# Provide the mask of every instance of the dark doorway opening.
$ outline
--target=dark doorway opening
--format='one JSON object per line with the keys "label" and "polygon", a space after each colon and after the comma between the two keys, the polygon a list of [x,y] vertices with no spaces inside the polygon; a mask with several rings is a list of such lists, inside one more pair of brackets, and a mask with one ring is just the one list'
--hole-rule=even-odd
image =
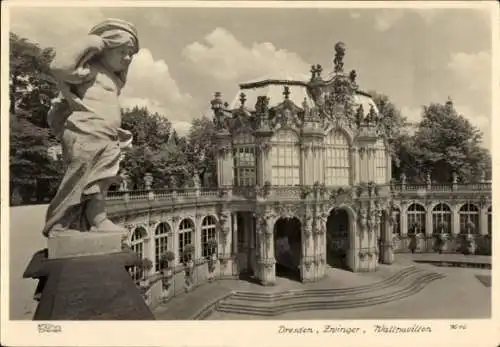
{"label": "dark doorway opening", "polygon": [[301,229],[301,223],[297,218],[293,217],[294,218],[280,218],[276,223],[274,227],[274,242],[276,265],[276,276],[283,277],[299,281],[301,280],[300,271],[300,266],[302,250]]}
{"label": "dark doorway opening", "polygon": [[336,268],[347,269],[347,251],[349,248],[349,217],[347,212],[343,209],[335,209],[331,211],[327,221],[326,245],[327,259],[327,264]]}

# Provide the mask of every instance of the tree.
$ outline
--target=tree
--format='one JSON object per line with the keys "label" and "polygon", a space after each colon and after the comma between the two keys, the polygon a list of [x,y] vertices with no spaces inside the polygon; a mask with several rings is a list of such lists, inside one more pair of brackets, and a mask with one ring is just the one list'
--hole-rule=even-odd
{"label": "tree", "polygon": [[172,184],[172,177],[175,176],[178,187],[186,184],[192,177],[192,172],[189,161],[186,157],[186,140],[178,136],[168,119],[157,113],[151,113],[146,107],[133,107],[135,108],[123,110],[122,127],[132,132],[134,137],[133,144],[133,148],[126,151],[124,157],[122,166],[127,172],[135,187],[139,188],[143,186],[143,178],[146,173],[151,173],[153,177],[153,188],[163,188]]}
{"label": "tree", "polygon": [[413,177],[416,175],[416,171],[412,164],[414,160],[413,145],[413,140],[409,132],[409,124],[406,118],[401,113],[395,104],[391,102],[388,96],[371,90],[370,94],[379,112],[380,120],[379,125],[380,129],[387,139],[391,155],[392,163],[392,177],[397,180],[403,172],[408,176]]}
{"label": "tree", "polygon": [[465,182],[479,181],[483,172],[489,173],[491,169],[491,159],[487,150],[481,147],[482,133],[463,116],[457,113],[450,99],[444,104],[433,103],[424,107],[421,121],[414,136],[414,150],[416,162],[419,168],[420,176],[427,173],[431,173],[434,180],[441,182],[450,182],[452,173],[457,173],[461,180]]}
{"label": "tree", "polygon": [[[212,120],[204,116],[193,120],[192,125],[188,134],[187,156],[189,161],[193,166],[192,170],[198,173],[201,181],[203,182],[206,174],[208,173],[212,173],[212,178],[215,178],[216,168],[216,149],[214,140],[215,132],[215,127]],[[215,184],[215,182],[210,182],[211,184]]]}
{"label": "tree", "polygon": [[38,45],[18,36],[14,33],[10,33],[10,58],[9,62],[10,66],[9,76],[10,92],[10,110],[11,114],[15,114],[18,109],[29,111],[26,115],[30,121],[40,127],[46,128],[48,125],[46,121],[46,117],[50,104],[50,100],[54,98],[58,91],[53,79],[49,73],[49,66],[55,54],[54,48],[46,48],[42,49]]}
{"label": "tree", "polygon": [[56,145],[57,141],[50,132],[45,119],[50,105],[50,101],[57,93],[57,88],[50,80],[47,73],[50,62],[54,55],[53,49],[49,48],[42,49],[35,44],[11,32],[10,37],[10,61],[9,78],[10,88],[9,92],[10,100],[10,182],[12,195],[23,196],[30,199],[35,191],[38,199],[49,197],[54,194],[63,172],[62,163],[56,160],[52,160],[48,153],[49,147]]}

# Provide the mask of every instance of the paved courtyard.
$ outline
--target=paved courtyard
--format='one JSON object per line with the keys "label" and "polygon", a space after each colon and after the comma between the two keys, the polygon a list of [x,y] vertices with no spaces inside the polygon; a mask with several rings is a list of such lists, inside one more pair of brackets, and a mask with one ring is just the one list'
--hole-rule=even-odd
{"label": "paved courtyard", "polygon": [[[444,318],[488,318],[491,313],[491,288],[487,284],[492,271],[482,269],[437,267],[429,264],[418,264],[419,267],[425,267],[433,271],[446,273],[448,277],[430,283],[424,290],[405,299],[369,307],[339,310],[294,312],[275,317],[260,317],[237,315],[216,312],[208,318],[213,320],[228,319],[307,319],[392,318],[396,319],[413,318],[431,319]],[[37,305],[32,298],[37,283],[33,280],[21,278],[23,273],[34,252],[45,247],[45,241],[40,232],[44,219],[46,205],[10,208],[11,231],[10,236],[10,303],[10,318],[16,320],[30,320]],[[188,295],[180,295],[165,305],[156,309],[155,314],[158,319],[171,319],[188,318],[199,310],[203,305],[220,297],[234,290],[259,291],[276,291],[276,287],[268,288],[242,281],[232,281],[228,280],[202,286]],[[284,278],[279,278],[279,290],[306,288],[331,288],[350,287],[373,283],[384,279],[412,263],[414,259],[427,257],[435,255],[421,255],[397,254],[394,266],[382,266],[379,271],[372,273],[352,273],[336,269],[330,269],[328,278],[320,282],[306,285]],[[467,257],[460,255],[445,256],[451,260],[458,259],[472,259],[476,261],[486,259],[479,256]]]}

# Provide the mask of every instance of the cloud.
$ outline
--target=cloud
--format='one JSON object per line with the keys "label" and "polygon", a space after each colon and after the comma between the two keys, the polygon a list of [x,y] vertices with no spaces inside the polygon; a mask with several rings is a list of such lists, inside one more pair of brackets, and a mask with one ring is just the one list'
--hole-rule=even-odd
{"label": "cloud", "polygon": [[384,9],[376,12],[378,13],[375,16],[374,26],[377,31],[383,32],[387,31],[391,29],[401,22],[404,17],[408,14],[414,13],[418,15],[427,25],[431,24],[437,15],[439,10],[433,9],[412,9],[408,10],[400,9]]}
{"label": "cloud", "polygon": [[95,7],[74,8],[26,7],[14,7],[10,9],[10,26],[12,32],[36,42],[42,46],[49,46],[57,48],[71,44],[75,39],[86,34],[91,27],[100,21],[106,18],[100,9]]}
{"label": "cloud", "polygon": [[253,78],[269,74],[275,76],[291,73],[303,73],[309,71],[310,66],[298,54],[282,49],[278,49],[271,42],[254,43],[250,46],[246,46],[235,38],[230,32],[223,28],[217,28],[209,34],[204,37],[204,42],[194,42],[185,47],[183,51],[183,55],[189,64],[200,73],[222,81],[236,81],[240,82],[249,78]]}
{"label": "cloud", "polygon": [[474,91],[483,91],[491,88],[491,74],[492,62],[490,54],[484,51],[474,53],[467,53],[459,52],[451,54],[448,67],[452,72],[457,81],[463,85],[463,87],[468,88]]}
{"label": "cloud", "polygon": [[350,18],[355,19],[357,19],[361,17],[361,14],[359,12],[351,11],[349,13]]}
{"label": "cloud", "polygon": [[142,48],[134,58],[129,70],[126,86],[121,95],[122,105],[130,107],[136,105],[145,106],[152,111],[165,116],[170,120],[182,121],[192,119],[194,101],[192,96],[188,93],[184,93],[180,90],[178,85],[171,75],[167,63],[163,60],[155,60],[152,54],[148,49]]}
{"label": "cloud", "polygon": [[385,32],[394,26],[404,15],[404,11],[397,9],[391,9],[389,10],[381,10],[380,13],[375,16],[375,29],[381,32]]}

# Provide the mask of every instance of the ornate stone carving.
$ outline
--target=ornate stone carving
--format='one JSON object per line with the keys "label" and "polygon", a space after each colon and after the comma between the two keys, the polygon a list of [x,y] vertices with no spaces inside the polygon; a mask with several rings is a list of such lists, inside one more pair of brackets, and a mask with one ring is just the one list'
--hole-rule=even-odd
{"label": "ornate stone carving", "polygon": [[366,209],[367,208],[361,207],[359,211],[359,225],[363,228],[365,228],[367,225],[368,217],[368,213]]}

